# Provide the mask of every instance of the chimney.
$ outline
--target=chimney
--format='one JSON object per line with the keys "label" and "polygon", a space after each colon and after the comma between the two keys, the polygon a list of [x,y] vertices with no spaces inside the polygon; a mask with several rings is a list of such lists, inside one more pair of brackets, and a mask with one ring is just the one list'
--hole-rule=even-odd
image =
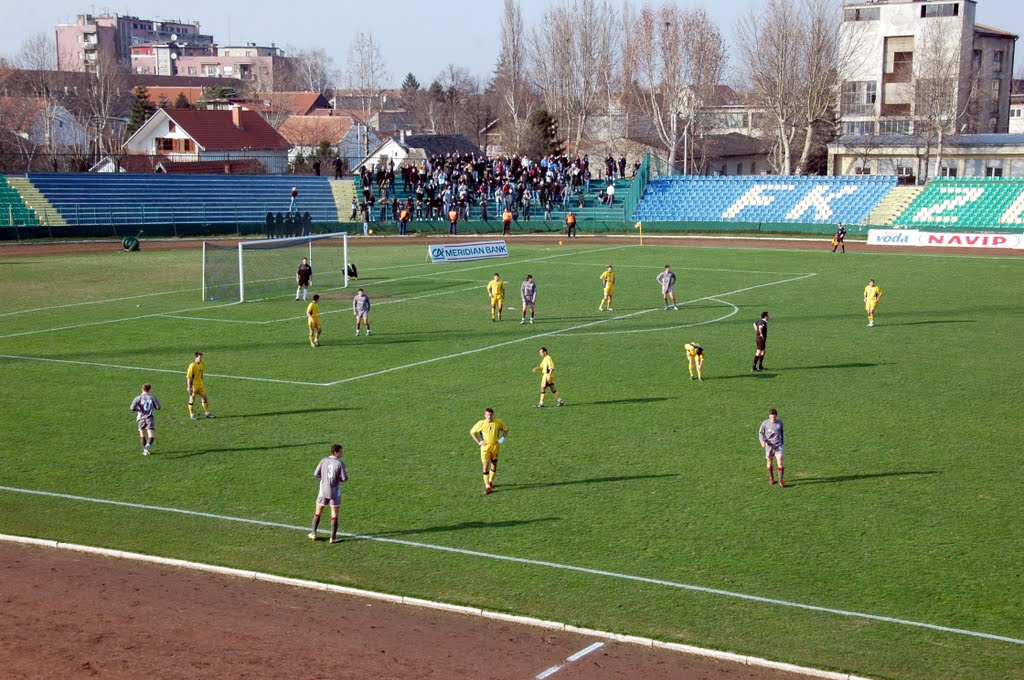
{"label": "chimney", "polygon": [[406,130],[402,129],[401,131],[400,129],[400,143],[404,146],[406,142]]}
{"label": "chimney", "polygon": [[232,121],[235,127],[241,131],[245,131],[241,121],[241,107],[238,105],[233,105],[231,108]]}

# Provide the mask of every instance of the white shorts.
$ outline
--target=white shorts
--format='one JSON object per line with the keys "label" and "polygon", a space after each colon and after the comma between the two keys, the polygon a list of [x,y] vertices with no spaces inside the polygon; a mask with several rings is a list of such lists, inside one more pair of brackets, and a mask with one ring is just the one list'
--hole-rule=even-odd
{"label": "white shorts", "polygon": [[766,459],[770,459],[775,456],[782,459],[784,452],[784,446],[774,447],[769,446],[765,448],[766,454]]}

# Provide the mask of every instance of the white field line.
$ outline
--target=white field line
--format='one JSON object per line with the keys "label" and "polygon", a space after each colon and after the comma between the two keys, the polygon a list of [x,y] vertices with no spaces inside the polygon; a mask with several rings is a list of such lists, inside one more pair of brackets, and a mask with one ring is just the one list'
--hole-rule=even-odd
{"label": "white field line", "polygon": [[26,309],[0,313],[0,317],[17,315],[34,312],[43,312],[72,307],[103,304],[116,302],[127,301],[150,297],[199,291],[199,288],[191,288],[177,290],[156,292],[122,297],[99,300],[80,302]]}
{"label": "white field line", "polygon": [[241,304],[238,301],[216,305],[199,307],[194,307],[167,312],[146,314],[129,317],[87,322],[60,327],[45,329],[39,329],[12,333],[0,336],[0,339],[4,339],[16,337],[69,330],[93,326],[111,324],[127,321],[132,321],[149,318],[154,318],[170,314],[179,314],[192,311],[208,310],[214,308],[218,308]]}
{"label": "white field line", "polygon": [[[0,359],[5,359],[74,365],[94,367],[110,368],[135,371],[165,373],[184,375],[182,370],[123,365],[40,357],[0,354]],[[206,372],[206,376],[219,378],[271,383],[319,387],[326,387],[333,383],[325,383],[235,375],[217,374]]]}
{"label": "white field line", "polygon": [[722,316],[709,320],[685,324],[643,329],[627,329],[612,331],[595,331],[576,333],[570,333],[572,337],[587,336],[612,335],[668,331],[705,325],[719,322],[729,318],[735,315],[739,312],[739,307],[729,302],[712,298],[706,298],[713,301],[718,302],[731,307],[730,312]]}
{"label": "white field line", "polygon": [[567,658],[565,663],[553,666],[544,671],[536,676],[536,680],[543,680],[560,671],[564,666],[576,661],[604,646],[605,642],[596,642],[575,653]]}
{"label": "white field line", "polygon": [[[868,613],[808,604],[751,594],[605,570],[538,560],[386,537],[339,532],[343,537],[409,547],[433,550],[460,555],[579,573],[724,597],[851,618],[868,620],[1004,642],[1024,646],[1024,639]],[[308,534],[308,525],[296,525],[168,507],[80,496],[55,492],[0,486],[1,491],[151,511],[156,511],[244,524],[297,531]]]}
{"label": "white field line", "polygon": [[[744,270],[717,268],[685,267],[672,267],[672,271],[685,271],[708,272],[731,273],[762,274],[791,275],[801,274],[805,272],[768,271],[758,270]],[[615,264],[614,269],[644,269],[653,272],[661,273],[662,270],[656,266],[644,265]],[[558,266],[597,267],[603,268],[607,265],[600,263],[560,262],[546,264]],[[650,280],[655,283],[656,279],[653,275]]]}
{"label": "white field line", "polygon": [[[659,309],[654,307],[546,332],[525,336],[507,341],[392,367],[364,374],[327,382],[313,382],[208,373],[210,377],[215,377],[263,382],[321,387],[330,387],[420,366],[491,350],[510,345],[562,334],[611,322],[650,313]],[[131,370],[176,373],[181,372],[169,369],[156,369],[134,366],[123,366],[101,363],[15,355],[0,354],[0,359],[24,360]],[[808,273],[797,277],[750,286],[682,302],[682,306],[702,301],[711,301],[724,302],[717,298],[775,285],[798,281],[815,276],[817,273]]]}
{"label": "white field line", "polygon": [[[357,376],[350,377],[326,383],[330,386],[351,382],[402,370],[469,355],[511,345],[579,330],[614,321],[630,318],[660,310],[655,307],[607,318],[597,320],[564,328],[517,338],[503,342],[401,365]],[[809,273],[796,277],[747,287],[683,302],[684,305],[704,301],[774,285],[793,282],[816,276],[816,273]]]}

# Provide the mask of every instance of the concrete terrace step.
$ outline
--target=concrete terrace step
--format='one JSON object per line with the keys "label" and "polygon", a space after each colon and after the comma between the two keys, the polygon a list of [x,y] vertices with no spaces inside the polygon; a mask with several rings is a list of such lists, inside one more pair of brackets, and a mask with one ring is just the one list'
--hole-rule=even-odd
{"label": "concrete terrace step", "polygon": [[24,203],[32,210],[41,225],[52,226],[67,226],[66,222],[59,212],[50,202],[32,183],[27,177],[7,177],[7,184],[19,193]]}
{"label": "concrete terrace step", "polygon": [[868,216],[867,223],[871,225],[886,226],[891,226],[894,222],[924,190],[924,186],[897,186],[890,191]]}
{"label": "concrete terrace step", "polygon": [[335,204],[337,208],[339,222],[343,221],[347,221],[351,213],[351,203],[352,199],[357,197],[357,191],[355,181],[351,180],[331,180],[330,185]]}

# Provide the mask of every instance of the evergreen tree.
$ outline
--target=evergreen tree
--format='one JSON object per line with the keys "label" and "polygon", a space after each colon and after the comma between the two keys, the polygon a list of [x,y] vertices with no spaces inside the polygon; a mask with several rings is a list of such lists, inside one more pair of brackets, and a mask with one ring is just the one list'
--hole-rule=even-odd
{"label": "evergreen tree", "polygon": [[170,108],[170,103],[168,99],[165,94],[161,94],[158,104],[158,108],[166,109]]}
{"label": "evergreen tree", "polygon": [[532,113],[528,119],[525,146],[526,153],[533,158],[538,158],[545,155],[560,155],[564,153],[564,140],[560,139],[558,122],[547,108],[542,107]]}
{"label": "evergreen tree", "polygon": [[150,102],[148,90],[145,86],[137,86],[134,91],[134,99],[130,111],[129,119],[126,131],[129,136],[135,133],[156,110]]}
{"label": "evergreen tree", "polygon": [[402,93],[417,91],[420,90],[421,86],[414,74],[410,72],[405,77],[401,86]]}
{"label": "evergreen tree", "polygon": [[177,96],[172,106],[173,109],[183,109],[187,110],[192,108],[190,103],[187,97],[184,93],[180,91]]}

